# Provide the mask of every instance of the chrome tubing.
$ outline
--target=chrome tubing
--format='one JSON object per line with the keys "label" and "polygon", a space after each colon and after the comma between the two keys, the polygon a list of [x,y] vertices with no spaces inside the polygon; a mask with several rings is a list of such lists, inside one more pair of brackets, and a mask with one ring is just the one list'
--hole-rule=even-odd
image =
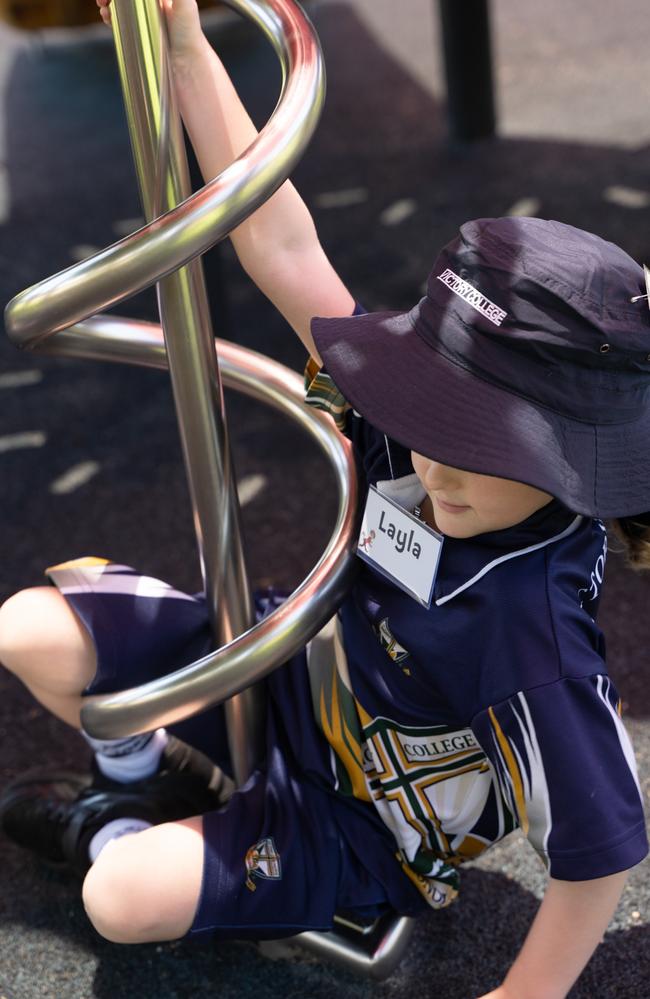
{"label": "chrome tubing", "polygon": [[[54,334],[66,328],[74,338],[76,324],[158,281],[158,293],[201,564],[216,646],[225,645],[255,622],[241,543],[239,509],[228,445],[223,401],[201,265],[195,258],[235,227],[279,188],[305,149],[320,115],[324,98],[324,72],[319,44],[312,26],[296,5],[287,0],[229,0],[230,5],[253,20],[273,44],[282,66],[283,84],[277,108],[253,145],[217,178],[192,197],[181,126],[175,105],[164,19],[158,0],[114,0],[112,22],[126,112],[143,206],[148,225],[109,248],[21,293],[8,304],[4,316],[11,341],[28,350],[47,345],[48,353],[57,351],[61,338],[48,342]],[[243,782],[261,754],[263,700],[249,689],[241,698],[226,705],[230,746],[237,782]]]}
{"label": "chrome tubing", "polygon": [[290,938],[290,942],[305,948],[317,956],[355,973],[377,981],[385,980],[393,971],[404,955],[415,927],[415,919],[389,912],[378,920],[376,925],[367,932],[360,931],[358,927],[322,932],[306,932]]}
{"label": "chrome tubing", "polygon": [[[352,550],[357,529],[358,496],[354,460],[350,442],[339,434],[329,416],[306,405],[300,375],[256,352],[219,339],[217,346],[224,383],[283,412],[310,434],[328,458],[335,477],[339,506],[332,536],[316,566],[281,607],[226,646],[165,677],[117,694],[85,698],[82,713],[83,728],[97,738],[117,738],[146,731],[189,717],[242,691],[269,673],[305,645],[322,626],[347,592],[356,566]],[[62,339],[64,356],[135,364],[157,369],[168,367],[162,330],[155,324],[114,317],[94,317],[77,326],[73,334]]]}
{"label": "chrome tubing", "polygon": [[[201,259],[195,258],[159,281],[156,288],[195,528],[206,601],[215,647],[220,648],[255,624],[255,614],[244,558],[239,507],[226,424],[226,415]],[[192,195],[181,119],[176,105],[165,18],[159,0],[113,0],[112,26],[127,121],[145,220],[151,222]],[[225,704],[229,749],[237,784],[243,784],[263,756],[265,701],[261,690],[251,688]]]}
{"label": "chrome tubing", "polygon": [[[159,288],[162,321],[193,336],[193,344],[181,365],[197,367],[196,353],[209,363],[201,377],[200,432],[214,449],[209,461],[220,466],[228,479],[225,518],[236,531],[238,511],[227,452],[218,454],[226,425],[213,406],[221,393],[200,268],[173,274],[226,235],[274,193],[292,170],[313,132],[324,101],[324,75],[318,41],[305,16],[290,0],[225,0],[232,7],[253,19],[274,45],[283,69],[283,90],[276,110],[254,144],[216,179],[188,198],[187,169],[178,147],[179,125],[173,107],[160,18],[155,0],[142,0],[129,8],[114,0],[114,25],[122,78],[140,73],[144,102],[132,104],[128,86],[125,98],[143,204],[149,223],[131,236],[18,295],[5,309],[5,326],[12,342],[27,350],[164,367],[169,352],[174,382],[176,345],[165,345],[160,326],[95,315],[172,274],[172,284]],[[218,651],[167,678],[117,696],[89,699],[82,716],[85,728],[96,736],[110,738],[171,723],[238,693],[274,668],[307,642],[329,616],[347,589],[353,569],[352,552],[357,504],[356,477],[350,446],[337,434],[327,417],[304,407],[299,376],[251,352],[220,342],[224,381],[288,413],[309,431],[332,461],[339,495],[339,510],[332,538],[317,565],[281,608]],[[341,930],[327,935],[306,933],[296,939],[305,947],[348,968],[382,979],[388,975],[403,953],[411,931],[411,921],[389,913],[376,933],[350,941]],[[198,498],[191,467],[197,453],[187,446],[189,426],[185,426],[186,370],[175,398],[193,502]],[[244,744],[251,734],[238,706],[228,722],[235,730],[235,762],[239,780],[251,765]],[[205,554],[205,526],[194,509],[201,557]],[[233,616],[251,614],[243,596],[242,603]],[[243,561],[237,570],[240,588],[245,577]],[[205,501],[204,485],[198,486],[199,500]]]}
{"label": "chrome tubing", "polygon": [[273,194],[289,175],[303,153],[317,125],[324,102],[325,83],[322,53],[313,27],[298,6],[289,0],[225,0],[230,7],[250,18],[264,33],[277,52],[283,73],[283,87],[277,107],[253,144],[217,177],[173,209],[126,238],[18,294],[5,308],[5,326],[10,339],[18,346],[31,350],[41,341],[98,312],[103,312],[155,283],[217,243]]}

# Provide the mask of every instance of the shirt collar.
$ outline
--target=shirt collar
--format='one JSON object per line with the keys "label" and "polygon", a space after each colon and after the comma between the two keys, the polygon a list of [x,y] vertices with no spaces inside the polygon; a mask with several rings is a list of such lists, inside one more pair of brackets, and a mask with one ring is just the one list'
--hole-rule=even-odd
{"label": "shirt collar", "polygon": [[[469,539],[457,539],[445,536],[435,588],[435,603],[439,606],[449,601],[468,588],[502,562],[524,555],[560,540],[577,530],[584,518],[574,513],[557,500],[552,500],[525,520],[509,528],[481,534]],[[426,492],[414,473],[397,479],[377,482],[377,489],[403,508],[410,511],[423,502]]]}

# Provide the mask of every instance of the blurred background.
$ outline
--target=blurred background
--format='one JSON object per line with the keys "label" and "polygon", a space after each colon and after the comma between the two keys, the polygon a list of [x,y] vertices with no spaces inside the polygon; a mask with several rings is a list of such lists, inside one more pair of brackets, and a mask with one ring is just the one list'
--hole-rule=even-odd
{"label": "blurred background", "polygon": [[[495,128],[472,140],[462,133],[486,125],[486,91],[477,66],[486,49],[482,2],[433,0],[313,0],[305,5],[324,44],[329,96],[317,135],[293,177],[313,213],[328,255],[366,308],[408,308],[416,302],[437,251],[467,218],[511,214],[556,218],[614,240],[640,262],[650,262],[650,75],[647,57],[650,9],[643,1],[490,0]],[[200,577],[171,395],[166,375],[129,368],[19,354],[3,335],[0,339],[0,499],[2,554],[0,601],[17,589],[42,583],[44,567],[81,555],[107,556],[191,591],[200,589]],[[0,996],[10,999],[45,997],[188,996],[329,997],[335,988],[352,997],[466,999],[496,985],[516,953],[544,888],[544,873],[523,840],[515,835],[465,871],[460,904],[422,920],[399,974],[377,987],[306,959],[271,964],[243,945],[114,948],[96,936],[85,920],[77,888],[0,841]],[[93,0],[0,0],[0,302],[137,229],[142,222],[110,30],[101,25]],[[335,511],[329,470],[309,442],[283,419],[228,393],[228,416],[243,512],[251,581],[293,587],[313,565],[329,536]],[[607,636],[610,670],[621,695],[646,795],[650,778],[650,580],[629,571],[612,552],[600,620]],[[647,862],[634,871],[608,935],[574,990],[571,999],[648,999],[650,873]],[[215,332],[302,370],[303,347],[243,275],[227,242],[204,256]],[[0,672],[0,783],[41,762],[75,766],[86,756],[77,736],[42,712],[7,674]],[[257,32],[219,4],[204,5],[204,27],[260,127],[268,119],[279,93],[280,77],[274,54]],[[151,290],[119,307],[124,315],[155,320],[155,292]]]}
{"label": "blurred background", "polygon": [[[35,30],[54,27],[74,27],[96,23],[97,19],[96,6],[86,0],[0,0],[0,18],[6,23],[20,29]],[[198,5],[201,9],[223,6],[216,0],[198,0]]]}

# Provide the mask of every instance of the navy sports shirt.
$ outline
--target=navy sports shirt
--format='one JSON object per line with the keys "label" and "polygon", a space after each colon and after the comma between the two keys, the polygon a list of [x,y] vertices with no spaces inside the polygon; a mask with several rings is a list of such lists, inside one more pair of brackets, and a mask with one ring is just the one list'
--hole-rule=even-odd
{"label": "navy sports shirt", "polygon": [[[405,873],[434,908],[446,905],[457,895],[459,863],[474,857],[519,825],[555,879],[587,880],[625,870],[641,861],[648,851],[642,802],[632,747],[620,717],[620,701],[604,665],[604,637],[595,622],[607,545],[603,523],[575,514],[554,500],[517,526],[463,540],[445,538],[431,608],[426,609],[363,562],[356,583],[333,624],[311,643],[308,652],[312,704],[328,749],[309,753],[309,736],[295,713],[293,728],[302,762],[354,807],[373,807],[395,841],[396,871]],[[312,361],[307,366],[307,402],[328,410],[353,442],[364,489],[371,484],[411,511],[425,496],[407,452],[351,410],[328,375]],[[372,869],[372,851],[365,842],[354,846]],[[391,877],[384,864],[375,873],[385,884]],[[356,825],[350,820],[348,836],[354,840]]]}

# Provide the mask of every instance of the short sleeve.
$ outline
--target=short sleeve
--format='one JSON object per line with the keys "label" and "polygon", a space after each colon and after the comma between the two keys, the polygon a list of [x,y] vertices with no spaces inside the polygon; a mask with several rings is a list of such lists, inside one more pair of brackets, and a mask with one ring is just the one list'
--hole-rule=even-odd
{"label": "short sleeve", "polygon": [[304,376],[305,386],[305,400],[307,404],[329,413],[333,418],[337,427],[341,432],[345,433],[347,429],[347,415],[350,410],[350,406],[329,375],[318,363],[315,359],[310,357],[305,368]]}
{"label": "short sleeve", "polygon": [[[328,373],[314,358],[310,357],[307,362],[304,373],[305,391],[305,400],[307,404],[329,413],[333,418],[338,429],[350,437],[350,425],[349,416],[353,410]],[[367,311],[360,303],[356,303],[352,316],[366,315]]]}
{"label": "short sleeve", "polygon": [[[339,390],[329,373],[311,357],[305,367],[305,403],[327,412],[332,416],[338,428],[352,443],[360,477],[366,486],[414,475],[410,451],[371,425],[350,404]],[[366,311],[358,304],[352,315],[363,315]]]}
{"label": "short sleeve", "polygon": [[620,716],[620,700],[608,675],[598,674],[580,678],[566,678],[519,693],[478,713],[472,723],[473,731],[494,768],[504,803],[548,868],[551,877],[571,881],[596,879],[633,867],[647,855],[648,847],[641,793],[632,746]]}

